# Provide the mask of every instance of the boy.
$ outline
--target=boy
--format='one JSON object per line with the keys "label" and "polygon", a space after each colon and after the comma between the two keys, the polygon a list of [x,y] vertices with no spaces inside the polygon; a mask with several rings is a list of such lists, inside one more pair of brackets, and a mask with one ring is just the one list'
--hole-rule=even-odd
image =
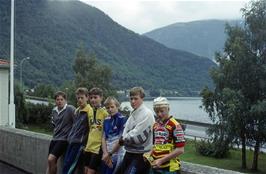
{"label": "boy", "polygon": [[[159,97],[154,100],[153,105],[157,120],[153,127],[153,133],[154,145],[152,150],[150,154],[154,161],[150,160],[153,170],[152,168],[154,174],[175,174],[180,173],[180,160],[178,159],[179,155],[184,154],[184,146],[185,144],[184,133],[181,126],[173,117],[169,115],[169,104],[167,99],[163,97]],[[152,159],[148,157],[149,160]]]}
{"label": "boy", "polygon": [[88,115],[92,114],[93,110],[89,104],[87,104],[88,98],[88,92],[87,88],[78,88],[76,91],[76,95],[78,106],[79,106],[75,112],[74,120],[72,128],[68,137],[68,141],[69,143],[65,157],[64,161],[63,170],[63,174],[70,174],[74,173],[76,167],[80,157],[81,151],[82,153],[83,145],[86,143],[88,131],[89,122],[88,124]]}
{"label": "boy", "polygon": [[115,174],[145,174],[149,173],[149,166],[148,162],[144,161],[143,154],[150,151],[152,147],[152,127],[155,121],[152,111],[146,107],[143,102],[145,96],[143,87],[135,87],[130,90],[130,103],[133,109],[134,109],[131,113],[125,126],[122,137],[120,138],[119,143],[120,145],[124,145],[126,153],[122,162],[121,166]]}
{"label": "boy", "polygon": [[53,133],[53,137],[50,143],[49,150],[48,160],[48,164],[46,174],[56,174],[57,172],[57,162],[60,156],[62,156],[65,152],[67,148],[68,143],[67,140],[68,135],[72,127],[73,120],[75,109],[72,105],[67,105],[67,97],[65,93],[61,91],[59,91],[55,93],[55,102],[56,106],[52,111],[52,123],[54,127]]}
{"label": "boy", "polygon": [[88,139],[84,154],[85,174],[95,174],[101,163],[101,156],[102,154],[101,145],[103,130],[103,122],[105,118],[106,118],[108,114],[105,108],[103,107],[102,107],[101,103],[103,99],[103,91],[99,88],[92,88],[89,92],[89,97],[90,103],[93,108],[93,112],[89,115],[90,130],[89,131]]}
{"label": "boy", "polygon": [[119,112],[118,111],[119,106],[120,108],[120,104],[115,97],[109,97],[105,100],[104,104],[109,114],[109,115],[104,121],[103,127],[104,129],[102,141],[102,148],[103,152],[102,161],[103,159],[101,174],[111,174],[115,172],[115,171],[119,166],[121,162],[125,152],[123,147],[115,147],[115,144],[117,144],[119,140],[122,135],[125,123],[126,123],[126,117],[124,116]]}

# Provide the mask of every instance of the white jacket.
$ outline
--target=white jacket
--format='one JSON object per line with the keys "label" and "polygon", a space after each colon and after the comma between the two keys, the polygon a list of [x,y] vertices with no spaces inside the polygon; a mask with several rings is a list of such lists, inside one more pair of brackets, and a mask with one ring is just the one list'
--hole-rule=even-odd
{"label": "white jacket", "polygon": [[152,141],[153,134],[152,132],[152,128],[155,121],[152,111],[149,109],[143,104],[142,104],[135,110],[131,113],[126,123],[123,133],[123,138],[126,151],[132,153],[144,153],[150,151],[152,147],[153,142]]}

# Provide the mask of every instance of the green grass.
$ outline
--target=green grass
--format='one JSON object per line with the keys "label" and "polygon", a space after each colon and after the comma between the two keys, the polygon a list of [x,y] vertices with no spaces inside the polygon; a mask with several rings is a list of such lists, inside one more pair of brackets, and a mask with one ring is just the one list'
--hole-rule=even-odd
{"label": "green grass", "polygon": [[52,130],[49,130],[49,128],[47,128],[47,125],[26,125],[21,128],[22,129],[34,132],[42,133],[50,135],[52,135]]}
{"label": "green grass", "polygon": [[[185,153],[181,156],[181,160],[184,161],[199,164],[215,167],[225,169],[248,173],[253,173],[249,170],[245,170],[241,169],[241,151],[239,150],[230,150],[230,153],[228,157],[223,159],[218,159],[210,157],[203,156],[197,153],[195,149],[195,146],[194,141],[188,141],[185,147]],[[259,156],[259,160],[258,165],[259,171],[255,173],[257,174],[266,174],[266,154],[262,152]],[[253,156],[253,152],[251,151],[247,151],[247,168],[251,168]]]}

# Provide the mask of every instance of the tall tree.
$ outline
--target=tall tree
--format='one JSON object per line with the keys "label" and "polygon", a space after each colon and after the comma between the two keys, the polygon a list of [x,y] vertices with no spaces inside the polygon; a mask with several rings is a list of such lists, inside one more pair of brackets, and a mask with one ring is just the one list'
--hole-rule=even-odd
{"label": "tall tree", "polygon": [[[241,140],[242,148],[242,168],[246,168],[246,145],[247,141],[255,141],[253,163],[252,167],[253,171],[258,169],[258,153],[261,145],[265,139],[265,132],[262,127],[265,126],[264,108],[265,104],[266,76],[266,31],[266,0],[262,0],[260,1],[252,1],[243,9],[242,9],[245,20],[245,24],[244,28],[236,26],[226,26],[226,31],[228,35],[228,38],[225,44],[224,53],[216,55],[216,61],[218,62],[219,66],[211,71],[211,76],[215,84],[215,88],[213,92],[207,88],[203,89],[201,94],[203,97],[203,104],[206,110],[216,125],[217,130],[222,127],[228,136],[233,136]],[[217,135],[224,136],[221,132],[216,131]]]}
{"label": "tall tree", "polygon": [[106,65],[99,63],[95,55],[93,54],[87,54],[84,50],[84,48],[80,48],[77,53],[77,55],[73,67],[75,74],[75,83],[76,87],[85,87],[89,89],[94,88],[92,87],[97,87],[101,88],[104,92],[105,95],[113,95],[114,91],[111,85],[112,76],[112,72],[110,68]]}
{"label": "tall tree", "polygon": [[253,171],[258,169],[258,160],[259,150],[261,145],[265,140],[266,135],[265,132],[265,124],[266,120],[265,116],[266,90],[266,0],[261,0],[259,1],[251,1],[246,7],[242,9],[245,20],[245,28],[248,38],[250,45],[250,51],[254,54],[255,64],[254,77],[253,75],[254,81],[254,92],[250,98],[252,106],[250,111],[253,117],[253,122],[248,126],[253,133],[251,138],[255,141],[254,154],[252,166]]}

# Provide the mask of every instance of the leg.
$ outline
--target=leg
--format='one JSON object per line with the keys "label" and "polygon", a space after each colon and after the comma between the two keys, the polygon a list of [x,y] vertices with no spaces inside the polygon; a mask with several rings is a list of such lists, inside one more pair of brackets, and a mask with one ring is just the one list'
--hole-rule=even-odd
{"label": "leg", "polygon": [[65,153],[67,146],[67,141],[58,141],[52,140],[49,147],[48,164],[46,174],[56,174],[57,172],[57,162],[60,157],[61,156]]}
{"label": "leg", "polygon": [[148,162],[144,161],[143,156],[143,154],[131,154],[131,156],[130,165],[129,163],[127,170],[123,173],[126,174],[149,174],[150,170],[150,166]]}
{"label": "leg", "polygon": [[77,163],[79,159],[81,152],[81,144],[70,144],[70,145],[67,150],[67,152],[65,156],[63,168],[63,174],[70,174],[74,173],[76,166]]}
{"label": "leg", "polygon": [[132,161],[132,157],[131,157],[130,153],[127,153],[127,151],[123,158],[121,163],[120,164],[117,168],[115,172],[113,173],[116,174],[125,174],[129,167]]}
{"label": "leg", "polygon": [[85,174],[96,174],[96,173],[101,165],[101,154],[97,154],[90,152],[85,152],[84,156],[85,170]]}
{"label": "leg", "polygon": [[57,170],[57,157],[52,154],[49,154],[48,159],[48,165],[46,174],[56,174]]}
{"label": "leg", "polygon": [[85,166],[86,174],[96,174],[96,171],[93,169],[86,167]]}

